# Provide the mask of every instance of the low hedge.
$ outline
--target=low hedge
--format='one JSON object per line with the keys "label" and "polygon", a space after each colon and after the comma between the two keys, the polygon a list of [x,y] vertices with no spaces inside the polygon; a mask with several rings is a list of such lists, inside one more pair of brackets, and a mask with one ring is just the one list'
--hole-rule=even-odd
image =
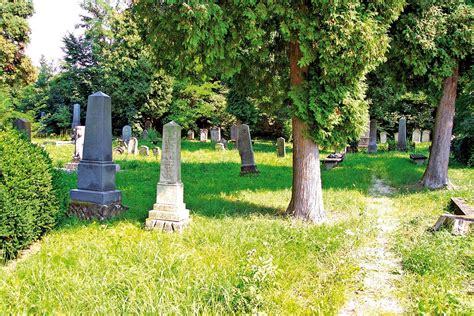
{"label": "low hedge", "polygon": [[52,162],[44,150],[28,141],[25,137],[15,130],[0,130],[0,259],[8,260],[16,257],[19,251],[27,247],[55,225],[60,214],[61,204],[58,198],[58,194],[61,189],[54,185],[55,181],[60,179],[60,175],[56,174],[52,167]]}

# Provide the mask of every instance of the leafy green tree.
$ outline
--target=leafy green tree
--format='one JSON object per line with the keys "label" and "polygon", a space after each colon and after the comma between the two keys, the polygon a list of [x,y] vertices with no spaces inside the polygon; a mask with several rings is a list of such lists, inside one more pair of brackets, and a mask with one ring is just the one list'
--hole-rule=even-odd
{"label": "leafy green tree", "polygon": [[[238,77],[243,86],[245,81],[257,87],[264,87],[267,82],[280,82],[280,86],[287,86],[282,92],[292,99],[293,135],[293,179],[292,196],[287,213],[299,218],[315,222],[324,221],[325,215],[322,200],[319,154],[318,146],[345,142],[348,137],[355,137],[360,134],[367,111],[364,80],[366,74],[383,61],[388,45],[387,29],[402,9],[403,0],[367,2],[363,1],[336,2],[326,1],[272,1],[266,2],[246,1],[238,2],[168,1],[138,0],[135,7],[141,17],[142,27],[153,48],[158,64],[171,70],[180,76],[188,74],[204,74],[211,78],[229,79]],[[271,100],[274,91],[260,88]],[[279,108],[286,104],[274,104]]]}
{"label": "leafy green tree", "polygon": [[390,63],[392,68],[404,75],[404,81],[410,85],[426,91],[426,95],[431,96],[439,102],[436,115],[431,152],[428,165],[422,180],[423,185],[428,188],[440,188],[448,185],[448,167],[456,96],[459,77],[466,69],[465,62],[472,52],[474,37],[474,8],[470,1],[458,0],[410,0],[403,14],[393,28],[393,46]]}
{"label": "leafy green tree", "polygon": [[33,4],[31,0],[26,0],[8,1],[2,0],[0,7],[0,85],[9,87],[9,90],[14,90],[35,81],[35,71],[30,60],[25,54],[26,45],[28,44],[30,31],[27,19],[34,13]]}

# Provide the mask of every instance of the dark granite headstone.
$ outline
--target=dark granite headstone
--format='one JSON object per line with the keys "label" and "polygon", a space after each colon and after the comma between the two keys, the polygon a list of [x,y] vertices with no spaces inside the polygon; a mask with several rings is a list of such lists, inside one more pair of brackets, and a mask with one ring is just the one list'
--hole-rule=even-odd
{"label": "dark granite headstone", "polygon": [[377,151],[377,122],[375,119],[371,119],[370,122],[369,142],[367,151],[369,152],[367,153],[376,153]]}
{"label": "dark granite headstone", "polygon": [[249,126],[243,123],[239,128],[238,135],[238,148],[241,159],[241,175],[254,174],[258,174],[259,172],[256,166],[252,144]]}
{"label": "dark granite headstone", "polygon": [[74,104],[73,107],[73,114],[72,127],[73,131],[75,127],[81,125],[80,120],[80,105],[78,104]]}
{"label": "dark granite headstone", "polygon": [[404,151],[408,150],[407,149],[406,138],[406,119],[403,117],[402,117],[399,122],[398,139],[397,145],[399,150]]}
{"label": "dark granite headstone", "polygon": [[277,137],[277,156],[280,157],[285,157],[286,155],[285,139],[283,137],[279,137],[278,139]]}

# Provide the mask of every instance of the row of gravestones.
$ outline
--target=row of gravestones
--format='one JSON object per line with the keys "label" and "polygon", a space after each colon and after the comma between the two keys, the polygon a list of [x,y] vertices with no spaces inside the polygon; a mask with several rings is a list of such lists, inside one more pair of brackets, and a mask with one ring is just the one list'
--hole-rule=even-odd
{"label": "row of gravestones", "polygon": [[[420,131],[419,129],[415,129],[412,134],[412,142],[416,143],[425,142],[430,142],[431,131],[430,130],[426,130]],[[388,136],[388,132],[380,132],[379,136],[380,138],[380,143],[383,143],[381,144],[387,143]],[[398,133],[394,133],[394,139],[397,143],[399,133],[397,132]]]}

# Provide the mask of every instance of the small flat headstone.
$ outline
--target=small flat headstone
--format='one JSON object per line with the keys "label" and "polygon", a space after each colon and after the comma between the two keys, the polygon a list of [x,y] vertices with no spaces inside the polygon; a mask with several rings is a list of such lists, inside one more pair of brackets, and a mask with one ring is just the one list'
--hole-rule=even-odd
{"label": "small flat headstone", "polygon": [[187,132],[187,139],[190,140],[194,140],[194,131],[190,130]]}
{"label": "small flat headstone", "polygon": [[421,141],[421,131],[418,129],[414,129],[412,133],[412,142],[416,143],[420,143]]}
{"label": "small flat headstone", "polygon": [[131,154],[136,155],[138,152],[138,139],[134,137],[131,137],[128,144],[128,148],[127,150],[129,154]]}
{"label": "small flat headstone", "polygon": [[148,146],[140,146],[139,153],[140,155],[145,156],[149,156],[150,153],[149,148]]}
{"label": "small flat headstone", "polygon": [[431,131],[429,130],[423,130],[422,135],[422,142],[430,142],[430,137]]}
{"label": "small flat headstone", "polygon": [[385,144],[387,141],[387,132],[383,132],[385,131],[381,132],[380,133],[380,143]]}
{"label": "small flat headstone", "polygon": [[221,129],[218,127],[212,127],[210,131],[211,139],[212,142],[219,142],[221,139]]}
{"label": "small flat headstone", "polygon": [[206,129],[200,129],[200,141],[202,142],[206,142],[208,139],[208,130]]}

